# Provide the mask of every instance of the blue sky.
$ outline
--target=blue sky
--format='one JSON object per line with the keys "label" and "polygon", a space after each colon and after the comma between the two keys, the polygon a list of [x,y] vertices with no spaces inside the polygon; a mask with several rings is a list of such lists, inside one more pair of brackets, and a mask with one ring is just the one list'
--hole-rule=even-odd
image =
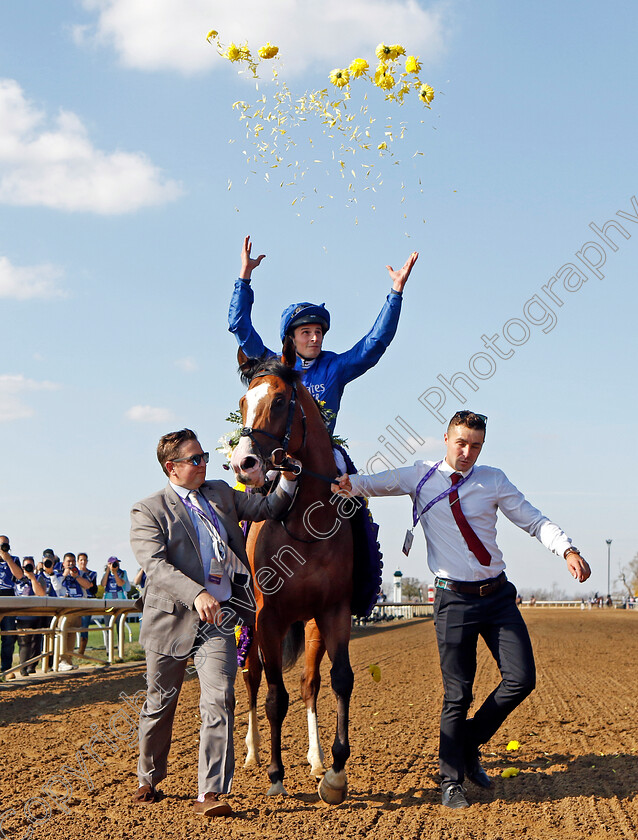
{"label": "blue sky", "polygon": [[[635,494],[627,478],[636,467],[634,365],[638,215],[635,142],[637,116],[630,90],[636,75],[634,9],[627,3],[564,2],[560,4],[369,2],[308,4],[163,0],[4,1],[0,13],[0,299],[3,309],[0,414],[4,459],[0,526],[19,555],[87,550],[95,569],[116,553],[131,573],[137,569],[127,539],[131,503],[163,485],[154,450],[160,434],[188,424],[212,451],[243,391],[235,373],[236,344],[227,330],[226,312],[245,233],[268,258],[255,273],[255,323],[267,344],[276,346],[280,311],[293,300],[325,300],[334,320],[325,346],[345,351],[371,327],[389,287],[385,264],[400,265],[413,249],[421,255],[406,289],[399,333],[378,367],[347,388],[338,426],[361,469],[389,439],[386,427],[399,415],[425,441],[409,459],[442,457],[443,424],[418,399],[444,399],[443,415],[469,406],[490,416],[482,462],[501,467],[531,500],[570,534],[594,567],[589,589],[607,590],[607,538],[612,538],[612,576],[637,553]],[[368,91],[375,128],[405,122],[407,136],[388,153],[348,152],[342,179],[339,146],[315,123],[303,128],[275,171],[260,161],[252,174],[244,159],[256,151],[231,104],[273,92],[265,78],[256,88],[204,40],[213,26],[225,42],[247,40],[253,49],[268,41],[281,46],[280,76],[296,96],[328,85],[328,72],[360,55],[372,62],[376,43],[401,43],[423,62],[422,78],[437,91],[430,111],[412,98],[401,109]],[[562,562],[503,520],[498,531],[512,579],[523,588],[560,586],[577,593]],[[399,553],[411,510],[406,498],[372,503],[381,530],[388,579],[398,564],[404,573],[428,580],[422,536],[407,559]],[[630,236],[609,230],[616,252],[590,229],[614,218]],[[478,389],[458,383],[464,403],[441,384],[461,371]],[[604,248],[580,254],[593,263],[605,261],[598,276],[575,256],[589,240]],[[364,189],[366,166],[373,164],[378,192]],[[221,457],[212,457],[208,477],[224,477]],[[483,335],[494,338],[504,358],[484,347]],[[551,298],[541,289],[558,273]],[[300,187],[285,186],[296,173]]]}

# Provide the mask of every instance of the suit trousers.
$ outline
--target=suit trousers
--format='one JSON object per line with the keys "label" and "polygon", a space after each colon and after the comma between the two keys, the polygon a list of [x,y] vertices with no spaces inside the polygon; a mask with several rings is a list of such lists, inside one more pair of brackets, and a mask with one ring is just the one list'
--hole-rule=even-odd
{"label": "suit trousers", "polygon": [[[442,784],[463,781],[466,759],[476,755],[476,750],[493,736],[509,714],[530,694],[535,685],[535,665],[529,634],[515,601],[517,589],[508,581],[500,590],[484,597],[440,589],[436,589],[434,611],[444,693],[440,731],[439,764]],[[479,636],[483,638],[498,666],[502,680],[469,721],[467,715],[473,697],[472,692],[476,669],[477,644]]]}
{"label": "suit trousers", "polygon": [[[234,748],[233,737],[235,701],[234,686],[237,668],[237,652],[234,634],[222,631],[213,625],[200,622],[196,643],[191,653],[200,683],[200,726],[198,777],[199,793],[229,793],[234,771]],[[189,657],[178,658],[146,650],[148,694],[140,715],[138,777],[140,786],[147,784],[156,787],[166,776],[175,712]]]}

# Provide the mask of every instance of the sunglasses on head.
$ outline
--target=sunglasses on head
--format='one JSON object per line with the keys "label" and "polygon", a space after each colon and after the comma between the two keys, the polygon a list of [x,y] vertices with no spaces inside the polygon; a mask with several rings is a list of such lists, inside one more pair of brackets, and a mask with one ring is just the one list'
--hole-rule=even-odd
{"label": "sunglasses on head", "polygon": [[205,453],[200,453],[187,457],[175,459],[171,459],[173,463],[187,462],[196,467],[201,465],[201,463],[208,464],[210,456],[208,452],[203,452]]}
{"label": "sunglasses on head", "polygon": [[486,415],[479,413],[467,410],[462,410],[457,412],[455,416],[463,420],[471,416],[478,417],[486,426],[488,418]]}

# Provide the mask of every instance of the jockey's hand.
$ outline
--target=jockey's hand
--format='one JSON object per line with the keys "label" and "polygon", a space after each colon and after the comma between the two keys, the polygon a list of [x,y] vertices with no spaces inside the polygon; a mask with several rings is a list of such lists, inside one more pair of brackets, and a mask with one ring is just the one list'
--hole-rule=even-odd
{"label": "jockey's hand", "polygon": [[281,472],[282,476],[288,480],[292,481],[296,480],[301,472],[302,465],[300,461],[288,455],[286,458],[287,463],[293,466],[293,469],[288,469]]}
{"label": "jockey's hand", "polygon": [[332,493],[346,497],[349,496],[352,490],[352,485],[348,474],[344,474],[337,477],[336,482],[331,484],[331,489]]}
{"label": "jockey's hand", "polygon": [[250,236],[246,236],[243,244],[241,256],[241,267],[240,278],[248,280],[251,278],[252,270],[260,265],[261,261],[266,257],[262,254],[255,258],[251,258],[251,252],[252,244],[250,241]]}
{"label": "jockey's hand", "polygon": [[389,265],[386,266],[393,284],[393,289],[398,292],[402,292],[405,285],[410,275],[412,269],[418,258],[418,252],[413,252],[405,263],[401,269],[395,270]]}

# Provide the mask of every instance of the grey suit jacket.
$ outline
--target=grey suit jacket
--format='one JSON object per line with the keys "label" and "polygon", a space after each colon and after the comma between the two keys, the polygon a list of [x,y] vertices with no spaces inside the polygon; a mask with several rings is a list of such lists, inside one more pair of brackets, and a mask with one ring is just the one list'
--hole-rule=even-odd
{"label": "grey suit jacket", "polygon": [[[195,597],[204,589],[204,570],[197,534],[185,505],[169,483],[166,487],[134,505],[131,512],[131,543],[136,559],[148,577],[143,597],[143,618],[139,642],[146,648],[162,654],[185,658],[193,647],[199,625],[199,617],[194,606]],[[206,481],[199,489],[215,510],[227,532],[229,546],[246,566],[247,574],[246,583],[233,581],[231,599],[224,607],[224,626],[230,633],[237,620],[249,624],[254,623],[255,603],[243,532],[238,524],[240,520],[259,521],[280,516],[290,507],[290,496],[279,488],[269,496],[234,491],[225,481]]]}

